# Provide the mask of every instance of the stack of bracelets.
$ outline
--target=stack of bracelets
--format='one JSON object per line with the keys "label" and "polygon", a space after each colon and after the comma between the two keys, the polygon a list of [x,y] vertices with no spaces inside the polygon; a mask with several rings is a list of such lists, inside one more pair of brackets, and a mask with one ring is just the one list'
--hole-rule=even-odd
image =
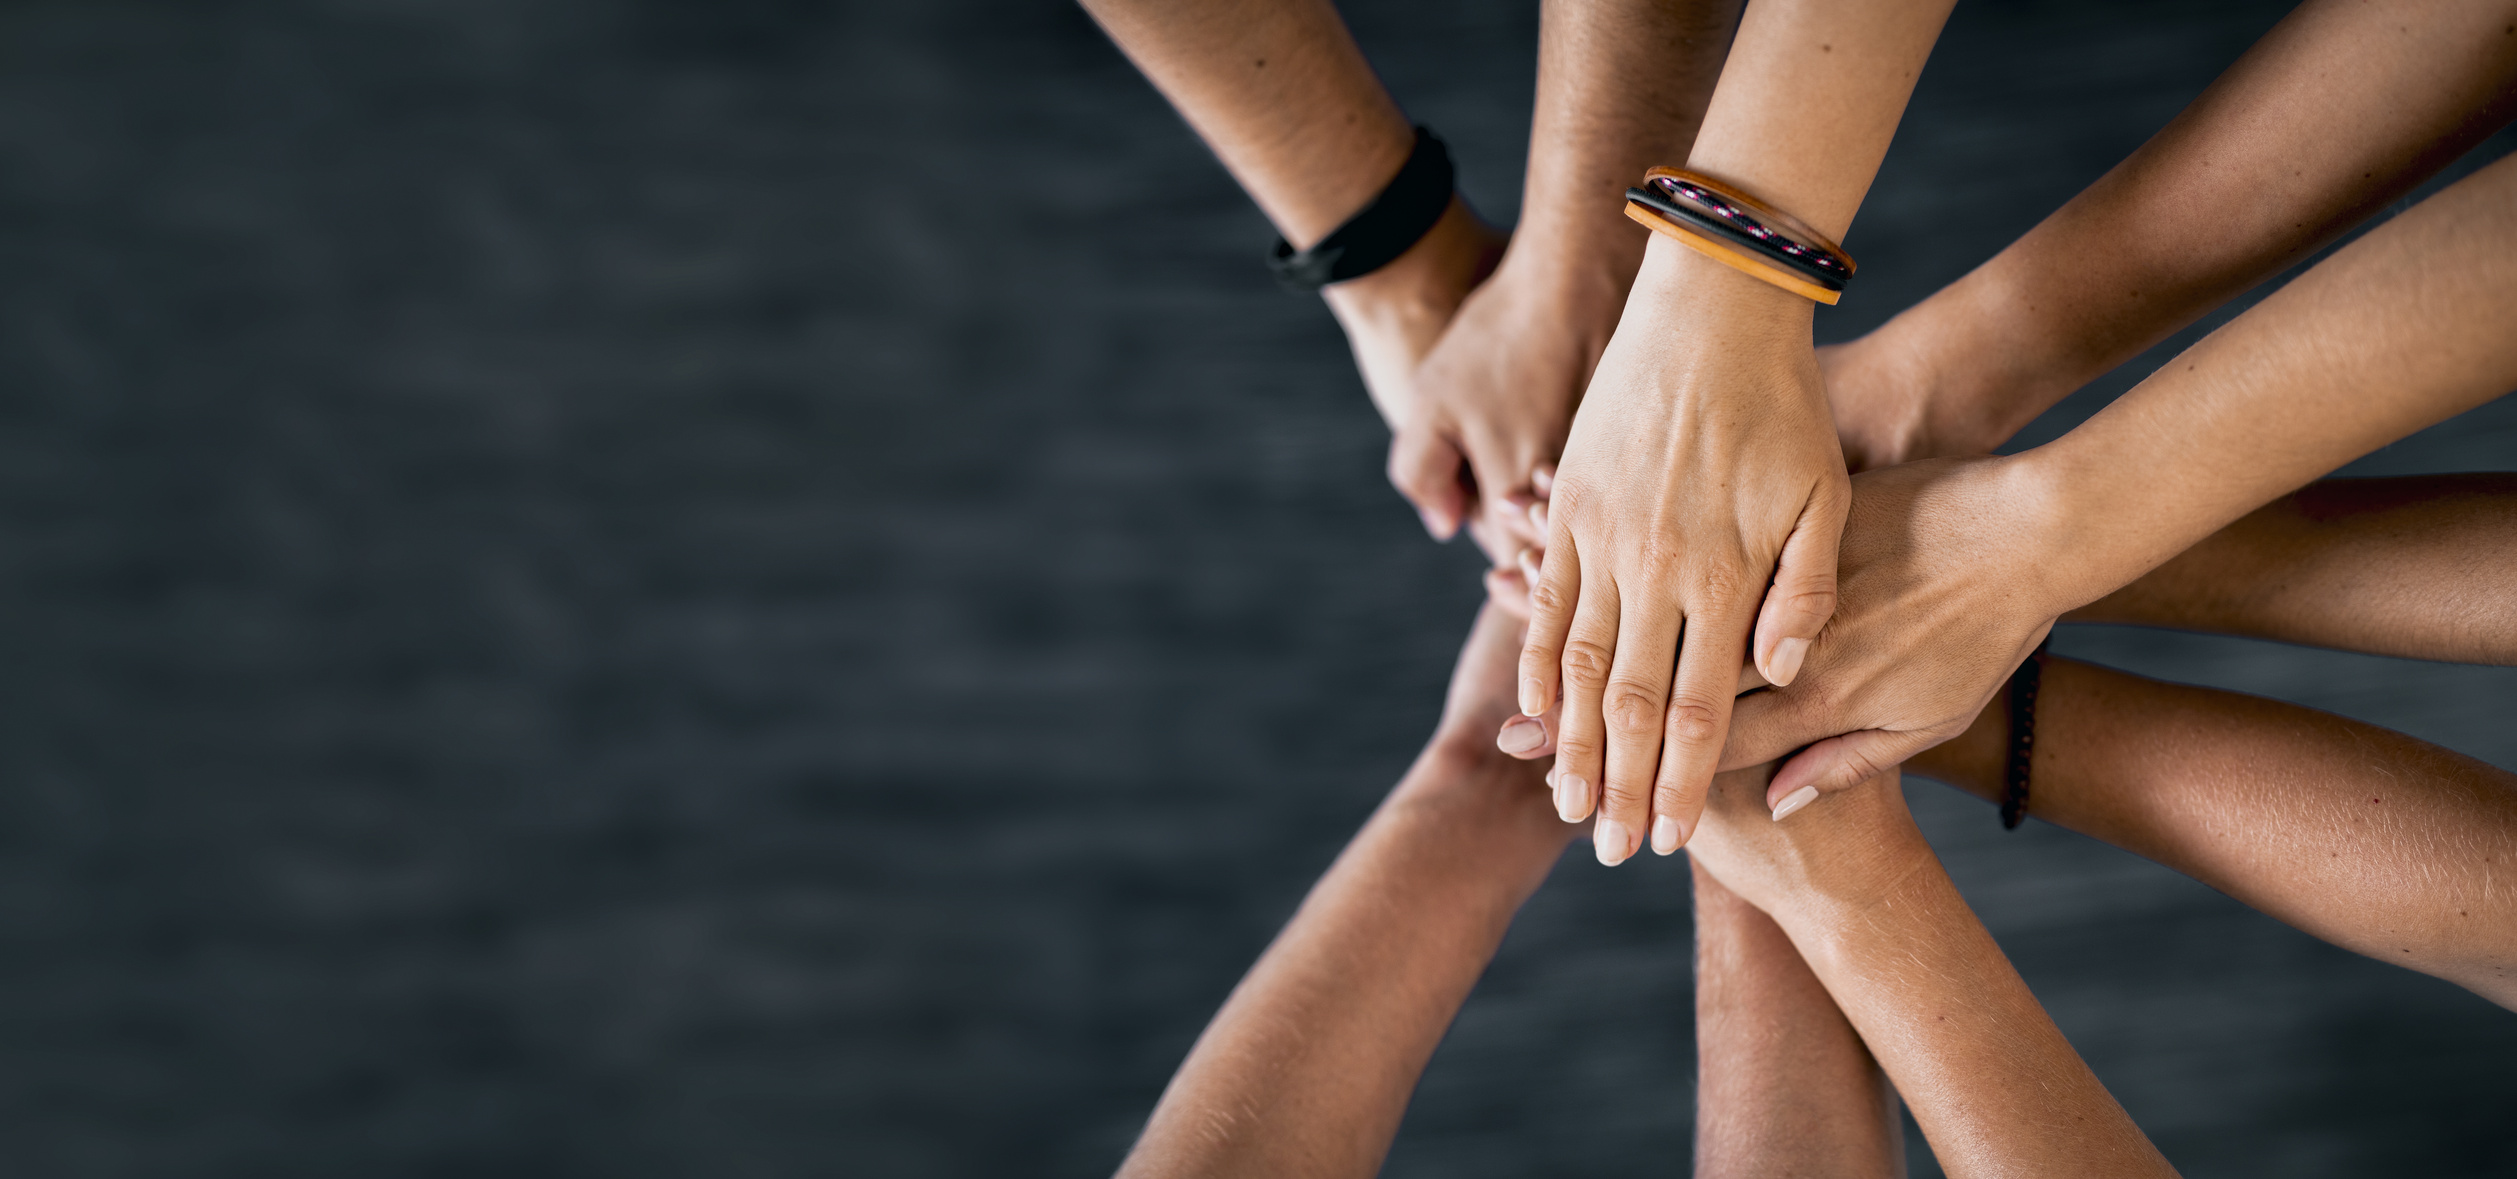
{"label": "stack of bracelets", "polygon": [[1643,186],[1627,190],[1626,214],[1630,218],[1710,258],[1776,286],[1828,305],[1836,304],[1856,265],[1836,244],[1794,218],[1710,177],[1678,169],[1656,166],[1647,172]]}

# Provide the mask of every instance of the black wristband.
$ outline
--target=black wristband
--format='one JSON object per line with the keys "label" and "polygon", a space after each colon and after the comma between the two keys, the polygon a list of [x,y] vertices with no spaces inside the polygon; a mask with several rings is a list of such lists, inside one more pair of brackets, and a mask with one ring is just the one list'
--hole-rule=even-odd
{"label": "black wristband", "polygon": [[1308,294],[1326,285],[1359,277],[1379,269],[1409,250],[1429,232],[1445,212],[1455,191],[1455,170],[1444,143],[1423,126],[1417,126],[1413,151],[1394,178],[1371,203],[1306,251],[1296,251],[1282,238],[1277,239],[1267,265],[1287,289]]}
{"label": "black wristband", "polygon": [[2004,829],[2015,829],[2025,817],[2029,799],[2029,783],[2034,743],[2035,707],[2041,683],[2041,662],[2046,652],[2046,643],[2041,641],[2039,646],[2023,663],[2010,680],[2007,693],[2010,728],[2010,741],[2005,763],[2003,791],[2000,804],[2000,816]]}

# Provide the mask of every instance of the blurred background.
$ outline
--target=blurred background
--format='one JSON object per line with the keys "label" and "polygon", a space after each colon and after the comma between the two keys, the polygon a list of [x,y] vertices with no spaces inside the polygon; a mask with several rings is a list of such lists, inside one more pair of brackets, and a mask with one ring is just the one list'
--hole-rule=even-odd
{"label": "blurred background", "polygon": [[[309,0],[255,4],[22,0],[0,8],[0,1155],[15,1175],[1090,1176],[1111,1170],[1203,1021],[1419,746],[1479,594],[1472,548],[1431,545],[1380,475],[1385,435],[1319,302],[1280,294],[1258,262],[1271,233],[1191,135],[1074,7],[1039,1]],[[1915,781],[1915,805],[1960,883],[2096,1071],[2188,1175],[2485,1175],[2517,1171],[2517,1018],[2445,984],[2335,950],[2147,863]],[[1577,851],[1533,903],[1431,1069],[1388,1169],[1399,1176],[1621,1175],[1682,1170],[1692,1118],[1689,937],[1683,864],[1649,858],[1611,873]],[[1855,335],[1980,262],[2145,139],[2279,16],[2284,4],[1966,2],[1950,26],[1850,243],[1866,278],[1819,334]],[[2375,721],[2517,768],[2517,674],[2132,631],[2078,631],[2059,650],[2151,674],[2260,692]],[[1448,136],[1479,208],[1513,217],[1534,72],[1533,2],[1350,0],[1355,31],[1411,113]],[[2517,457],[2517,405],[2501,404],[2376,454],[2361,471],[2507,469]],[[2076,397],[2030,432],[2048,438],[2136,380],[2162,351]]]}

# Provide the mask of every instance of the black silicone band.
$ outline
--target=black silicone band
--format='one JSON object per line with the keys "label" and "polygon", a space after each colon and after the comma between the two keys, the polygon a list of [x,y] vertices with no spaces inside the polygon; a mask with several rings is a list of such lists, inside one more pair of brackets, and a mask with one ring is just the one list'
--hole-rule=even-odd
{"label": "black silicone band", "polygon": [[2010,735],[2000,807],[2001,823],[2006,830],[2018,827],[2027,811],[2034,740],[2035,708],[2041,682],[2041,664],[2046,652],[2046,644],[2042,643],[2019,668],[2009,682],[2007,691]]}
{"label": "black silicone band", "polygon": [[1790,254],[1734,225],[1673,200],[1648,188],[1637,187],[1626,190],[1627,200],[1722,240],[1735,243],[1829,291],[1842,291],[1846,277]]}
{"label": "black silicone band", "polygon": [[1399,171],[1374,201],[1308,250],[1296,251],[1279,237],[1267,264],[1286,288],[1307,294],[1327,285],[1367,275],[1399,257],[1424,237],[1445,213],[1455,191],[1456,173],[1444,143],[1423,126],[1417,126],[1414,149]]}

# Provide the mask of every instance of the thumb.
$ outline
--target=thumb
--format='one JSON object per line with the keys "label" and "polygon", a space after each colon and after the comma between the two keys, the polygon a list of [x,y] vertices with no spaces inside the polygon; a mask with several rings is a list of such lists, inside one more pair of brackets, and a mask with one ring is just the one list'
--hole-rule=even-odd
{"label": "thumb", "polygon": [[1767,790],[1766,802],[1777,822],[1826,795],[1848,789],[1893,770],[1910,757],[1937,744],[1945,738],[1928,731],[1865,730],[1825,739],[1794,755],[1778,769]]}
{"label": "thumb", "polygon": [[1795,681],[1811,644],[1836,609],[1838,552],[1850,494],[1838,484],[1813,496],[1781,551],[1774,578],[1761,607],[1752,646],[1756,666],[1769,682],[1781,688]]}
{"label": "thumb", "polygon": [[1388,464],[1388,476],[1392,484],[1416,507],[1429,533],[1437,540],[1450,540],[1466,519],[1469,496],[1461,475],[1464,463],[1459,451],[1425,422],[1420,413],[1399,429],[1393,438]]}

